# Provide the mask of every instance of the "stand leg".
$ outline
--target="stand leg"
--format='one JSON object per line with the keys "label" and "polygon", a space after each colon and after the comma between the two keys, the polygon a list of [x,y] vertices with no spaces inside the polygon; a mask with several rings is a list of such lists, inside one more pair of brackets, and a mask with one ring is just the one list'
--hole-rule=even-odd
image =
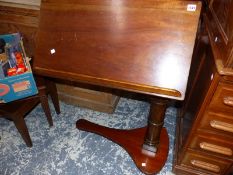
{"label": "stand leg", "polygon": [[162,99],[152,99],[151,103],[150,112],[148,120],[148,124],[147,129],[145,136],[143,147],[145,150],[150,151],[153,153],[156,153],[158,145],[159,145],[160,137],[161,130],[164,123],[165,112],[166,110],[168,100]]}
{"label": "stand leg", "polygon": [[[165,128],[162,128],[162,125],[164,117],[166,106],[166,101],[157,101],[157,102],[153,100],[149,117],[149,123],[148,127],[141,128],[129,130],[124,130],[109,128],[92,123],[88,121],[82,119],[77,121],[76,126],[78,129],[86,131],[95,133],[104,137],[116,143],[126,150],[131,157],[135,163],[139,170],[146,174],[153,174],[157,173],[161,170],[165,163],[167,159],[169,142],[167,132]],[[146,148],[150,148],[153,150],[144,149]]]}
{"label": "stand leg", "polygon": [[48,88],[50,96],[52,100],[55,110],[57,114],[60,114],[60,108],[58,95],[56,85],[53,81],[49,80],[46,80],[46,87]]}

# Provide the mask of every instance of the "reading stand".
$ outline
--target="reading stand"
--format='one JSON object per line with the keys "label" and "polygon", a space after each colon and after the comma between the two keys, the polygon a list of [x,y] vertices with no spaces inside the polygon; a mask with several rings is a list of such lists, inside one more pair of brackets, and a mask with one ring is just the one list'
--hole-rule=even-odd
{"label": "reading stand", "polygon": [[151,96],[151,107],[147,127],[130,130],[118,130],[97,125],[85,120],[79,120],[76,124],[77,128],[82,130],[96,133],[110,139],[123,147],[130,155],[139,169],[146,174],[154,174],[161,170],[165,163],[167,158],[169,141],[166,129],[162,127],[167,103],[170,100],[184,100],[198,23],[202,3],[185,1],[117,0],[112,1],[104,0],[42,0],[41,6],[39,30],[37,37],[37,41],[36,56],[34,62],[34,71],[38,74],[45,76],[64,79],[107,87],[125,90],[132,92],[146,94]]}

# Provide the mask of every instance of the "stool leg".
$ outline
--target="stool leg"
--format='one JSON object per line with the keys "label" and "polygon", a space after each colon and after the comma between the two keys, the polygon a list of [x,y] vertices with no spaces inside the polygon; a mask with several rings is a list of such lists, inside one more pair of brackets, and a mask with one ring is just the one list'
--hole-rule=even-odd
{"label": "stool leg", "polygon": [[50,109],[49,106],[48,99],[46,95],[42,96],[40,96],[40,100],[41,104],[46,116],[48,122],[50,126],[53,126],[53,122]]}
{"label": "stool leg", "polygon": [[57,114],[60,114],[60,108],[58,96],[57,91],[56,84],[53,82],[49,80],[46,80],[46,85],[49,91],[49,93],[51,97],[53,104]]}
{"label": "stool leg", "polygon": [[15,125],[22,137],[28,147],[32,147],[32,142],[29,134],[28,129],[27,127],[24,119],[23,116],[13,116],[12,118]]}

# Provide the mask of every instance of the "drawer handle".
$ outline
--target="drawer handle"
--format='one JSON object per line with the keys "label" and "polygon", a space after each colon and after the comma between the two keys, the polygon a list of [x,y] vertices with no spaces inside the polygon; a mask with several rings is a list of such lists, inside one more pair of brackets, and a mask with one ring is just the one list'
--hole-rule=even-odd
{"label": "drawer handle", "polygon": [[232,106],[233,108],[233,97],[224,97],[223,102],[225,105]]}
{"label": "drawer handle", "polygon": [[195,160],[191,160],[191,164],[196,167],[208,170],[213,172],[218,173],[220,172],[220,167],[216,165],[208,163],[203,161]]}
{"label": "drawer handle", "polygon": [[202,148],[204,150],[211,151],[217,153],[224,154],[222,155],[232,156],[232,150],[229,148],[225,147],[212,144],[205,142],[201,142],[200,144],[200,148]]}
{"label": "drawer handle", "polygon": [[213,128],[221,130],[226,131],[233,133],[233,125],[228,123],[215,120],[211,120],[213,121],[210,121],[211,128],[212,126]]}

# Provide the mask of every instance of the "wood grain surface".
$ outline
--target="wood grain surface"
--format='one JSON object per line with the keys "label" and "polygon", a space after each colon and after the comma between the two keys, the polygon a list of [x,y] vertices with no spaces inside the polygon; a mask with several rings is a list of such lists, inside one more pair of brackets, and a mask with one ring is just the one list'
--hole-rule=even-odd
{"label": "wood grain surface", "polygon": [[[43,0],[41,4],[41,11],[34,69],[38,73],[47,76],[84,82],[92,84],[138,92],[180,100],[184,99],[191,60],[201,6],[200,2],[164,1],[123,0],[71,0],[67,1],[63,0]],[[188,4],[196,4],[196,11],[187,11]],[[51,54],[51,49],[55,49],[55,53]]]}

